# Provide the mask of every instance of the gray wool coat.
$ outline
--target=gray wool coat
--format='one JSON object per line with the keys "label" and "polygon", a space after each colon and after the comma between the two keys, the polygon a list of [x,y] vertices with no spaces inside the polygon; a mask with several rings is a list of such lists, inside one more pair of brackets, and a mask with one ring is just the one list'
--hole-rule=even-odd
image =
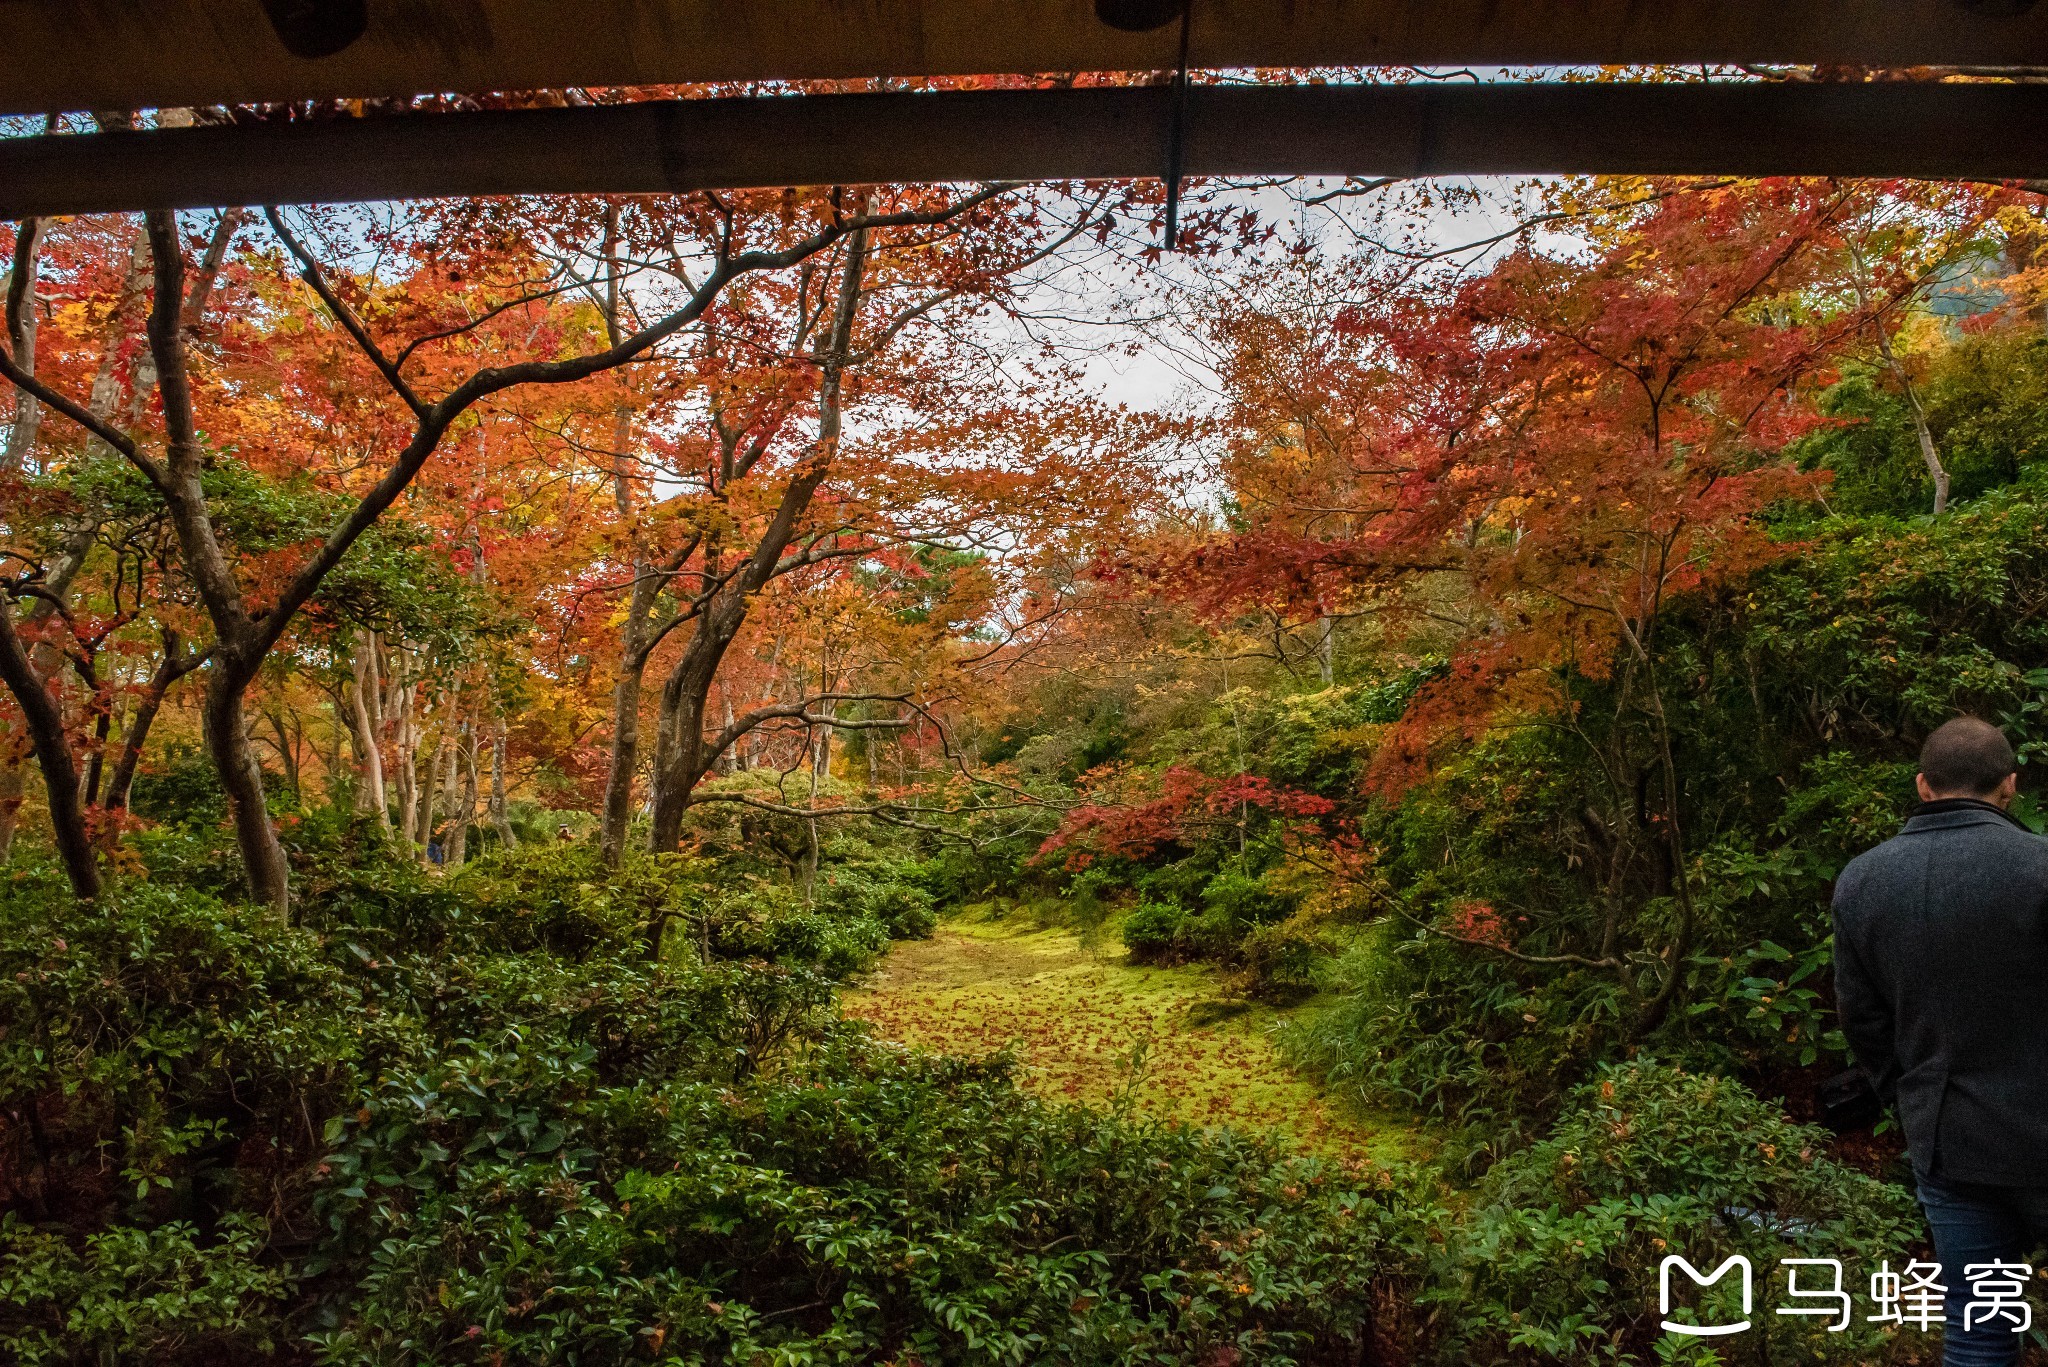
{"label": "gray wool coat", "polygon": [[2048,1187],[2048,839],[2033,834],[1987,803],[1951,800],[1931,804],[1907,821],[1899,835],[1851,861],[1837,880],[1833,903],[1835,972],[1840,1020],[1853,1054],[1901,1122],[1916,1171],[1935,1178],[2001,1186]]}

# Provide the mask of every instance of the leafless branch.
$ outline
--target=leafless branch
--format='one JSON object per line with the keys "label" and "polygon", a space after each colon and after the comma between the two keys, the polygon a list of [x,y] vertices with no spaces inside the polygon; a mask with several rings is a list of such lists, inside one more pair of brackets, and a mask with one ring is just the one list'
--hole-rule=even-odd
{"label": "leafless branch", "polygon": [[1398,913],[1407,921],[1429,934],[1452,941],[1484,949],[1517,961],[1537,965],[1555,965],[1566,964],[1618,972],[1625,967],[1623,962],[1614,958],[1593,959],[1577,955],[1538,956],[1525,954],[1512,948],[1484,940],[1452,934],[1421,920],[1405,912]]}

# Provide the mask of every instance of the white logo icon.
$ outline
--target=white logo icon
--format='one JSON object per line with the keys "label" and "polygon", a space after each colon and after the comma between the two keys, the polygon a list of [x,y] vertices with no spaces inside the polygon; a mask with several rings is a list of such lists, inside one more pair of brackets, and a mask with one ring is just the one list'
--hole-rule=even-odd
{"label": "white logo icon", "polygon": [[[1723,1336],[1747,1331],[1751,1326],[1748,1317],[1752,1310],[1752,1264],[1743,1255],[1732,1255],[1710,1274],[1703,1275],[1683,1257],[1671,1254],[1663,1260],[1659,1268],[1660,1313],[1666,1317],[1661,1322],[1661,1328],[1672,1333],[1691,1336]],[[1705,1287],[1717,1282],[1733,1268],[1739,1268],[1741,1273],[1742,1312],[1745,1317],[1741,1322],[1729,1325],[1706,1326],[1682,1324],[1668,1318],[1672,1310],[1672,1270],[1681,1269],[1696,1286]]]}

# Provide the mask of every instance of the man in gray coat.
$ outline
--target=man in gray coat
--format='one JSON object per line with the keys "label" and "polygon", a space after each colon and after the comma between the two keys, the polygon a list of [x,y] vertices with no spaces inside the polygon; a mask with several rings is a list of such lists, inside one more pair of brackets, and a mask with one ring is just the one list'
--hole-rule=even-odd
{"label": "man in gray coat", "polygon": [[2005,1367],[2018,1361],[2025,1337],[2014,1329],[2020,1313],[1987,1316],[1979,1291],[1997,1281],[2031,1282],[2021,1267],[2048,1236],[2048,840],[2030,833],[2007,813],[2018,783],[2015,752],[1998,727],[1964,716],[1937,728],[1923,747],[1917,786],[1922,803],[1897,836],[1851,861],[1837,880],[1833,906],[1838,1009],[1851,1050],[1903,1128],[1923,1209],[1932,1229],[1946,1295],[1945,1367]]}

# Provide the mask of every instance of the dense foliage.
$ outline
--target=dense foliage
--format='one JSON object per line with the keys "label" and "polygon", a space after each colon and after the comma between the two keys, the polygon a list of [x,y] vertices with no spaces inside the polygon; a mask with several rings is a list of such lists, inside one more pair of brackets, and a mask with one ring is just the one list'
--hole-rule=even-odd
{"label": "dense foliage", "polygon": [[170,876],[124,884],[92,913],[72,911],[50,869],[24,871],[0,895],[5,1201],[0,1340],[12,1361],[631,1362],[754,1362],[763,1360],[1176,1361],[1247,1351],[1271,1361],[1348,1361],[1372,1316],[1373,1290],[1400,1236],[1388,1189],[1248,1140],[1042,1103],[1021,1095],[1002,1064],[916,1057],[835,1022],[832,987],[872,958],[887,931],[858,909],[805,909],[782,888],[721,897],[743,873],[652,860],[607,877],[589,847],[527,849],[479,862],[444,882],[391,855],[358,824],[299,847],[301,886],[320,889],[295,928]]}
{"label": "dense foliage", "polygon": [[[1402,1363],[1923,1362],[1930,1340],[1782,1323],[1717,1350],[1660,1333],[1653,1308],[1663,1256],[1904,1260],[1921,1239],[1894,1134],[1824,1117],[1817,1090],[1850,1063],[1832,1017],[1827,902],[1838,869],[1898,825],[1922,736],[1958,711],[2000,721],[2031,765],[2048,752],[2048,418],[2039,196],[2012,187],[1780,180],[1550,182],[1527,224],[1458,252],[1424,243],[1481,194],[1375,184],[1305,201],[1287,233],[1256,206],[1190,208],[1187,273],[1116,254],[1147,186],[903,187],[74,220],[6,228],[8,425],[0,434],[0,684],[0,1358],[27,1363]],[[1049,1103],[1009,1058],[919,1054],[841,1018],[840,999],[902,941],[1023,912],[1121,950],[1121,971],[1204,983],[1217,1015],[1275,1018],[1290,1063],[1425,1155],[1415,1164],[1330,1160],[1275,1138],[1165,1123],[1126,1090],[1094,1109]],[[1215,381],[1185,412],[1106,403],[1031,308],[1129,267]],[[2048,825],[2031,783],[2016,814]]]}

